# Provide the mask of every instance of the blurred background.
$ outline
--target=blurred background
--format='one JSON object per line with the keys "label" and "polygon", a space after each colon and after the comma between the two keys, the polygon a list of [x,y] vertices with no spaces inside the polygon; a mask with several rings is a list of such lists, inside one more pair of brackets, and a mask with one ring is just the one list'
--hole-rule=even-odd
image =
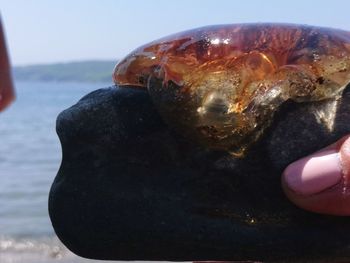
{"label": "blurred background", "polygon": [[10,108],[0,114],[0,263],[27,262],[95,262],[77,257],[68,251],[59,241],[55,235],[49,220],[47,209],[48,192],[59,167],[61,159],[60,143],[55,133],[55,120],[58,113],[77,102],[81,97],[90,91],[112,85],[111,73],[116,62],[135,48],[153,40],[179,31],[212,24],[242,23],[251,22],[281,22],[316,25],[350,30],[350,2],[345,0],[321,1],[260,1],[256,0],[236,1],[223,0],[209,1],[203,0],[149,1],[116,1],[108,0],[98,1],[68,0],[52,1],[30,0],[26,1],[12,0],[0,0],[0,12],[7,39],[8,50],[13,67],[13,73],[17,98]]}

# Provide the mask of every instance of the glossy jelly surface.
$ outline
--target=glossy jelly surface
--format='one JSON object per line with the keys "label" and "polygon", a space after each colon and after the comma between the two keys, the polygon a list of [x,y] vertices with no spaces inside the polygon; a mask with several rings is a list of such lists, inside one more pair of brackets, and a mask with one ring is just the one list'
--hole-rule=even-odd
{"label": "glossy jelly surface", "polygon": [[350,80],[350,33],[340,30],[300,25],[278,24],[235,24],[203,27],[179,33],[154,41],[135,50],[117,64],[113,74],[114,82],[121,87],[137,87],[147,89],[156,106],[166,123],[184,136],[192,139],[211,149],[224,150],[239,156],[245,153],[249,146],[259,138],[271,122],[275,113],[285,101],[305,102],[339,98],[343,90]]}

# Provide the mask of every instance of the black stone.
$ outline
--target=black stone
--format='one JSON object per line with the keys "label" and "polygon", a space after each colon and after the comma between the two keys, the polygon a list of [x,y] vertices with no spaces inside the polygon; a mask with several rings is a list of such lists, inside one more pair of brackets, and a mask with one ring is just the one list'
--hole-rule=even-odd
{"label": "black stone", "polygon": [[334,129],[330,132],[315,116],[315,111],[326,112],[331,101],[299,104],[287,101],[275,117],[273,124],[259,142],[254,145],[245,158],[237,159],[224,152],[213,152],[197,146],[174,132],[163,123],[146,91],[136,89],[112,87],[98,90],[84,97],[75,105],[61,113],[57,120],[57,131],[62,144],[63,160],[57,176],[52,186],[49,198],[49,211],[53,226],[58,236],[69,249],[81,256],[94,259],[127,260],[172,260],[181,261],[204,260],[254,260],[272,262],[348,262],[350,258],[350,218],[320,215],[307,212],[296,207],[287,200],[280,187],[281,173],[287,164],[329,144],[350,132],[350,90],[346,90],[338,106]]}

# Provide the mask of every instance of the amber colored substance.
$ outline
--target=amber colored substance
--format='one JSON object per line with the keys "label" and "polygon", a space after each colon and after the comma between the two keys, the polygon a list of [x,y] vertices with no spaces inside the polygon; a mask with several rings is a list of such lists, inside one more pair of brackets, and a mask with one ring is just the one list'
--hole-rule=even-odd
{"label": "amber colored substance", "polygon": [[147,88],[164,120],[172,127],[185,136],[189,137],[210,148],[224,150],[240,156],[257,140],[270,123],[281,104],[288,100],[299,102],[317,101],[338,98],[350,79],[350,33],[341,30],[285,24],[239,24],[231,25],[209,26],[172,35],[150,43],[133,51],[116,66],[113,76],[115,83],[121,86],[130,86]]}

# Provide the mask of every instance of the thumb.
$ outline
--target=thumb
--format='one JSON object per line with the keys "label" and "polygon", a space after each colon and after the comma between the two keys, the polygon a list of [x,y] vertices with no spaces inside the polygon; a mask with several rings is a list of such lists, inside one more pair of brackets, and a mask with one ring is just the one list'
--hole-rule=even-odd
{"label": "thumb", "polygon": [[350,215],[350,134],[335,143],[309,156],[303,158],[289,165],[285,170],[282,176],[282,187],[288,199],[301,208],[310,211],[318,213],[343,216]]}
{"label": "thumb", "polygon": [[0,111],[1,111],[7,107],[14,99],[14,90],[12,81],[11,76],[10,64],[7,52],[4,33],[2,27],[1,20],[1,16],[0,18]]}

